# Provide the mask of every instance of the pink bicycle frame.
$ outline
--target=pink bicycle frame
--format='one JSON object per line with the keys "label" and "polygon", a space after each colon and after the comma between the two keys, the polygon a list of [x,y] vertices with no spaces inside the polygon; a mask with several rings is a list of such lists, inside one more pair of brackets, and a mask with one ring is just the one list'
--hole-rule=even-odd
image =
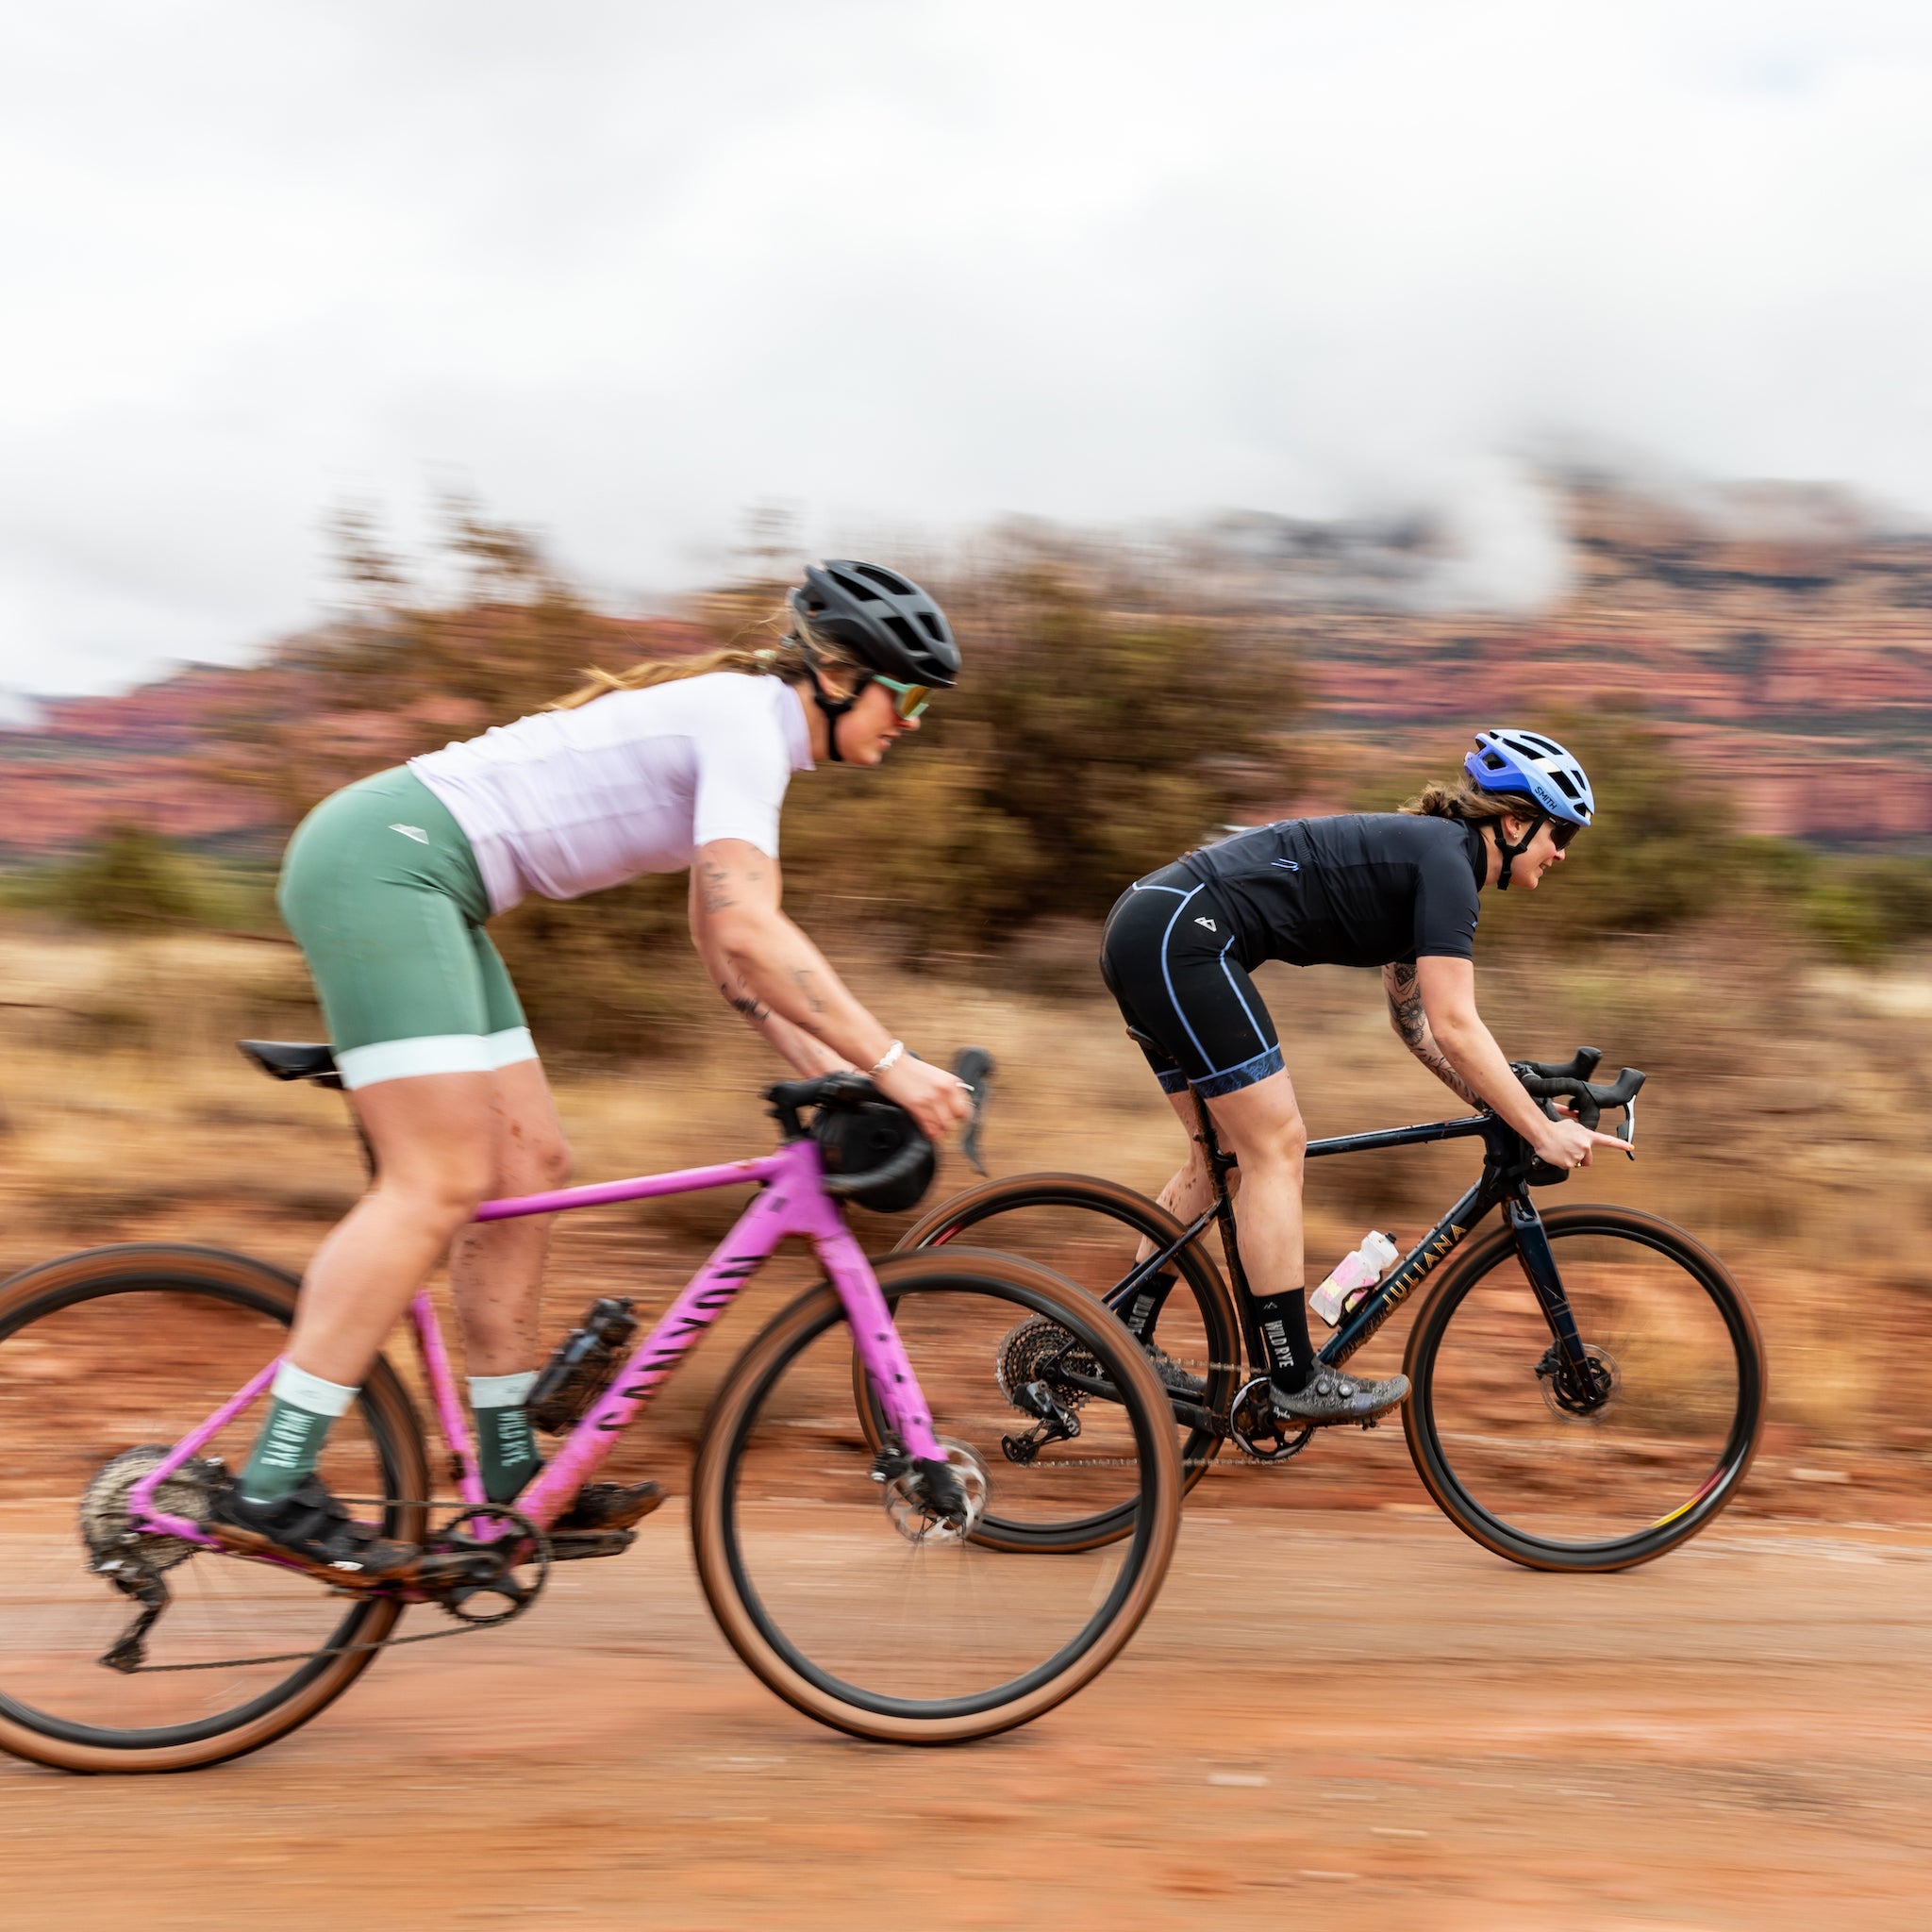
{"label": "pink bicycle frame", "polygon": [[[764,1158],[485,1203],[475,1219],[491,1222],[750,1183],[761,1188],[743,1214],[517,1501],[517,1509],[542,1528],[555,1522],[603,1460],[614,1441],[767,1257],[790,1236],[810,1241],[841,1299],[853,1339],[891,1429],[912,1457],[943,1460],[930,1415],[876,1278],[835,1200],[824,1191],[818,1143],[804,1137]],[[425,1289],[411,1301],[410,1316],[443,1437],[458,1464],[458,1493],[467,1505],[486,1501],[466,1415],[429,1292]],[[135,1529],[214,1544],[201,1525],[155,1507],[158,1487],[268,1390],[278,1363],[273,1362],[175,1446],[168,1457],[129,1492],[130,1518]]]}

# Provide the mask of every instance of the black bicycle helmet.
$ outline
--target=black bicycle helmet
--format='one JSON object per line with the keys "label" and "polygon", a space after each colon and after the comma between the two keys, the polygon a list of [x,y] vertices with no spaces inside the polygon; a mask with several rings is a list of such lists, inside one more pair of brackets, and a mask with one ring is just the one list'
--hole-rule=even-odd
{"label": "black bicycle helmet", "polygon": [[838,642],[873,672],[909,684],[937,688],[955,685],[961,657],[943,613],[928,593],[901,575],[874,564],[846,559],[828,559],[807,568],[804,584],[789,593],[790,608],[816,632]]}

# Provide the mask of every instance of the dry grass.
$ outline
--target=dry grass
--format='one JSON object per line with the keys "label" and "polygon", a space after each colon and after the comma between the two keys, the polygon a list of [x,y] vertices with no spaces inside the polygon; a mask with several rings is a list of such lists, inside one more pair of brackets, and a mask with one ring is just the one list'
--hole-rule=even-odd
{"label": "dry grass", "polygon": [[[1549,1198],[1608,1197],[1655,1208],[1723,1254],[1754,1298],[1772,1351],[1777,1435],[1790,1448],[1924,1451],[1932,1377],[1917,1341],[1932,1281],[1925,1243],[1932,1170],[1920,1124],[1932,1094],[1932,975],[1923,967],[1883,975],[1818,971],[1757,935],[1732,932],[1679,942],[1635,942],[1533,977],[1525,963],[1484,967],[1484,1007],[1508,1051],[1557,1058],[1585,1040],[1652,1074],[1641,1106],[1640,1161],[1601,1167]],[[334,1098],[275,1086],[249,1070],[230,1043],[249,1031],[314,1038],[317,1022],[293,952],[209,939],[103,940],[15,925],[0,933],[0,1036],[7,1047],[0,1267],[14,1269],[77,1246],[145,1237],[242,1247],[294,1269],[360,1185],[357,1154]],[[859,990],[935,1053],[969,1040],[991,1046],[1002,1065],[986,1142],[994,1173],[1058,1167],[1103,1173],[1154,1192],[1181,1151],[1177,1130],[1105,1000],[904,978],[856,966]],[[776,1070],[723,1010],[698,1026],[689,1059],[621,1072],[557,1067],[558,1097],[585,1178],[732,1158],[769,1144],[757,1090]],[[1261,975],[1312,1130],[1319,1136],[1454,1111],[1391,1036],[1370,974],[1269,968]],[[558,1235],[552,1312],[559,1326],[593,1288],[667,1297],[737,1211],[737,1191],[566,1220]],[[1310,1181],[1311,1273],[1374,1224],[1412,1237],[1451,1202],[1474,1170],[1470,1144],[1316,1164]],[[729,1327],[740,1330],[804,1274],[804,1258],[785,1262]],[[686,1434],[710,1376],[695,1375],[665,1417]],[[941,1170],[942,1190],[968,1178],[956,1156]],[[894,1224],[862,1217],[882,1246]]]}

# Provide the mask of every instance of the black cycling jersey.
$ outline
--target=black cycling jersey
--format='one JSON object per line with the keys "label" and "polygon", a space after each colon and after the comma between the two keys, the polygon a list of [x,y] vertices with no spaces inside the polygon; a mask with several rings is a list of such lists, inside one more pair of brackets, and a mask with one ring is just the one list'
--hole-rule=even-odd
{"label": "black cycling jersey", "polygon": [[1382,966],[1426,957],[1473,958],[1473,937],[1488,860],[1486,845],[1475,824],[1413,814],[1368,814],[1283,821],[1187,854],[1179,863],[1212,889],[1235,928],[1237,957],[1250,969],[1270,958],[1299,965]]}
{"label": "black cycling jersey", "polygon": [[1421,816],[1388,814],[1281,822],[1199,850],[1132,886],[1110,913],[1102,947],[1102,973],[1165,1091],[1191,1087],[1206,1099],[1232,1093],[1283,1070],[1283,1057],[1271,1018],[1248,974],[1264,960],[1373,967],[1431,956],[1472,958],[1479,887],[1487,874],[1488,848],[1474,824]]}

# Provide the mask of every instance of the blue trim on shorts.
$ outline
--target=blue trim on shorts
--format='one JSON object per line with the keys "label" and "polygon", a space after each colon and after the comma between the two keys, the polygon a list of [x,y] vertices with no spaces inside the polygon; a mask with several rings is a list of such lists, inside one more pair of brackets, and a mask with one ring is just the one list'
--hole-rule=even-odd
{"label": "blue trim on shorts", "polygon": [[1192,1083],[1195,1092],[1204,1099],[1213,1099],[1246,1088],[1286,1069],[1282,1049],[1277,1044],[1234,1068],[1209,1075]]}
{"label": "blue trim on shorts", "polygon": [[1177,1068],[1153,1070],[1162,1093],[1173,1094],[1187,1091],[1188,1082],[1185,1074]]}

